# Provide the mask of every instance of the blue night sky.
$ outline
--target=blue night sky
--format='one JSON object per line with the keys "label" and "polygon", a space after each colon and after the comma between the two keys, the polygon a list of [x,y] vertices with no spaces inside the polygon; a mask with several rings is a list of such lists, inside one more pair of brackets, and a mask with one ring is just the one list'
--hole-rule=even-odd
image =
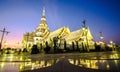
{"label": "blue night sky", "polygon": [[[22,41],[22,37],[25,32],[32,32],[38,25],[40,21],[43,7],[45,4],[46,12],[47,23],[50,30],[53,31],[61,27],[65,26],[69,27],[71,31],[81,29],[83,20],[86,20],[86,25],[89,26],[90,29],[95,41],[98,41],[99,39],[99,32],[102,31],[103,33],[104,39],[107,43],[111,38],[115,43],[120,44],[120,34],[119,30],[120,26],[120,0],[0,0],[0,30],[1,30],[5,27],[10,33],[6,36],[5,34],[4,41],[7,41],[10,46],[14,45],[18,42],[20,42]],[[0,33],[0,39],[2,34],[3,33]]]}

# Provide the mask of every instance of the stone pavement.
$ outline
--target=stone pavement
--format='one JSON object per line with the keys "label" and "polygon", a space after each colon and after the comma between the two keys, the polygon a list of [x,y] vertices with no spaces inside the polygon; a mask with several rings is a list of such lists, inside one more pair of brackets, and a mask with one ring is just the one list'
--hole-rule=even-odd
{"label": "stone pavement", "polygon": [[[80,67],[72,64],[73,64],[69,63],[68,59],[65,58],[62,58],[56,64],[53,65],[48,67],[45,67],[45,68],[35,69],[35,70],[27,70],[22,72],[114,72],[114,71],[109,71],[109,70],[99,70],[100,69],[96,70],[96,69],[89,69],[89,68]],[[115,72],[116,72],[116,71]]]}

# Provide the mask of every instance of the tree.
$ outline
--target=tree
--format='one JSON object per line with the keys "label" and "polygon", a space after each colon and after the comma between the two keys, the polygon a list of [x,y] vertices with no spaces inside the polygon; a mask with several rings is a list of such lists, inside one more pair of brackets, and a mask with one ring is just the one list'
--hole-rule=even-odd
{"label": "tree", "polygon": [[50,48],[47,41],[46,42],[46,48],[44,48],[45,53],[49,53],[50,49]]}
{"label": "tree", "polygon": [[38,50],[37,45],[33,45],[32,47],[31,54],[38,54],[39,52],[39,48]]}
{"label": "tree", "polygon": [[94,45],[95,45],[95,51],[100,51],[101,48],[99,44],[98,46],[96,42]]}
{"label": "tree", "polygon": [[84,53],[85,50],[83,42],[82,43],[82,50]]}
{"label": "tree", "polygon": [[66,44],[66,40],[64,40],[64,49],[67,50]]}
{"label": "tree", "polygon": [[22,50],[20,49],[19,48],[18,54],[21,54]]}
{"label": "tree", "polygon": [[74,52],[75,50],[74,41],[73,43],[72,41],[72,46]]}
{"label": "tree", "polygon": [[54,48],[54,52],[56,52],[57,48],[58,37],[53,37]]}
{"label": "tree", "polygon": [[23,52],[28,52],[26,47],[25,49],[24,47]]}
{"label": "tree", "polygon": [[77,51],[79,51],[78,41],[76,41]]}
{"label": "tree", "polygon": [[42,49],[42,43],[40,43],[40,52]]}
{"label": "tree", "polygon": [[108,47],[106,43],[105,46],[105,50],[108,51],[110,50],[109,45]]}

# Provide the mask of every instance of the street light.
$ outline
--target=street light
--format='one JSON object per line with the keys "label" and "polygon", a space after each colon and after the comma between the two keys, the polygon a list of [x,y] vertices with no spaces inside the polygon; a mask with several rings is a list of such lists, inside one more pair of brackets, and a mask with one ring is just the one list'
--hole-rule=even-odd
{"label": "street light", "polygon": [[105,50],[105,43],[104,38],[102,32],[99,32],[100,36],[100,42],[99,42],[102,50]]}
{"label": "street light", "polygon": [[112,50],[114,50],[113,47],[113,42],[114,41],[110,40],[110,45],[111,43]]}
{"label": "street light", "polygon": [[110,43],[113,44],[113,42],[114,41],[110,40]]}
{"label": "street light", "polygon": [[100,33],[100,38],[102,41],[104,37],[103,36],[102,32],[98,32]]}

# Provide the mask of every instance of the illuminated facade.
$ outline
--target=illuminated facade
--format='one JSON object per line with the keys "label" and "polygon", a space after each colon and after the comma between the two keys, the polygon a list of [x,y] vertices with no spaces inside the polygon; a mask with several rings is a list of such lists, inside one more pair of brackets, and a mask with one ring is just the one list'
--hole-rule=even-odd
{"label": "illuminated facade", "polygon": [[42,44],[44,47],[46,40],[50,46],[53,47],[53,38],[57,37],[56,38],[58,39],[58,43],[60,48],[63,48],[64,41],[66,41],[68,47],[69,47],[73,44],[71,43],[75,43],[75,46],[77,41],[78,44],[80,48],[82,44],[83,45],[89,47],[89,49],[95,48],[94,47],[94,42],[92,40],[93,38],[89,28],[88,29],[85,25],[85,22],[83,22],[83,27],[81,29],[71,32],[69,28],[67,27],[62,27],[52,32],[50,31],[47,25],[47,23],[45,13],[45,9],[44,7],[41,19],[39,24],[37,28],[32,32],[31,32],[24,34],[23,39],[23,47],[26,48],[31,48],[33,44],[37,44],[39,48],[40,44]]}

